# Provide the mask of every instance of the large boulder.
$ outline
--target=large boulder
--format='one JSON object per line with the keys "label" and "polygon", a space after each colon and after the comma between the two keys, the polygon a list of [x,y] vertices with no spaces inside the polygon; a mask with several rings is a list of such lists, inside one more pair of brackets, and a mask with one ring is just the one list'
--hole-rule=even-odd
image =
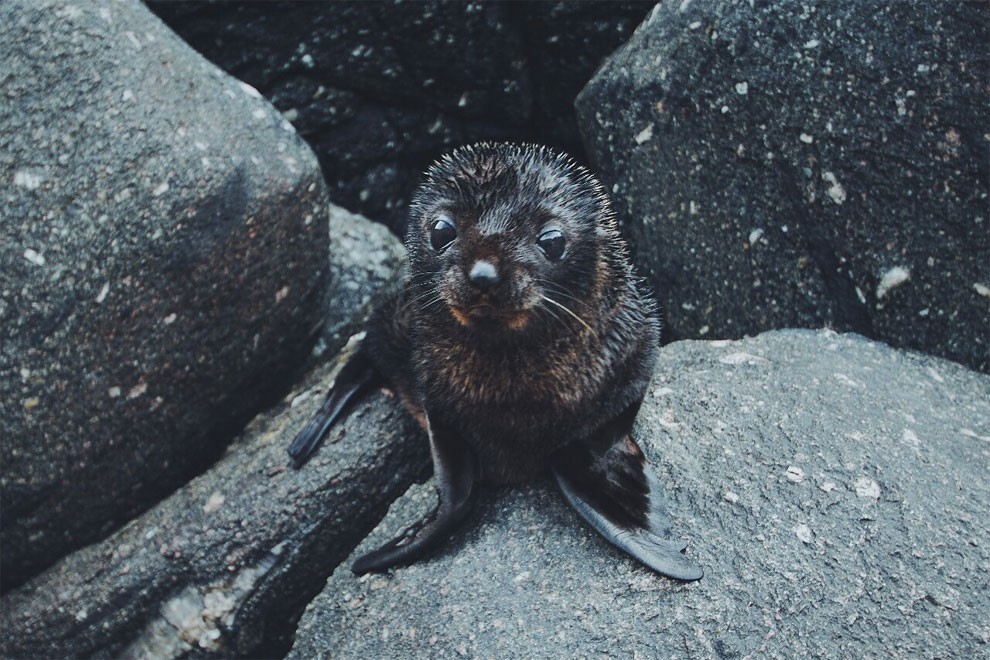
{"label": "large boulder", "polygon": [[[361,402],[331,433],[313,459],[300,471],[289,467],[285,447],[321,403],[339,362],[331,359],[339,345],[336,332],[326,332],[328,347],[289,395],[254,420],[216,465],[103,541],[71,554],[46,572],[0,599],[0,654],[4,657],[185,657],[198,655],[236,657],[275,657],[287,651],[300,613],[336,566],[381,518],[387,505],[429,468],[426,438],[394,398],[376,394]],[[382,226],[331,207],[331,306],[326,325],[340,330],[345,319],[361,319],[377,291],[394,280],[402,247]]]}
{"label": "large boulder", "polygon": [[213,3],[152,0],[148,5],[180,35],[217,65],[260,90],[292,121],[320,158],[334,202],[384,223],[401,235],[405,226],[407,204],[423,170],[440,154],[458,145],[485,139],[533,140],[578,153],[581,149],[572,101],[604,57],[624,41],[649,10],[653,2],[409,2],[261,3],[255,2]]}
{"label": "large boulder", "polygon": [[98,539],[215,461],[226,444],[306,355],[325,308],[321,303],[326,281],[326,191],[315,157],[287,122],[252,88],[220,72],[176,37],[138,1],[124,1],[110,7],[57,0],[15,0],[0,4],[0,58],[4,63],[3,101],[0,105],[0,170],[3,182],[0,221],[0,458],[2,573],[4,587],[19,583],[70,550]]}
{"label": "large boulder", "polygon": [[[990,491],[985,469],[990,455],[990,377],[942,360],[901,351],[851,335],[796,330],[771,332],[741,342],[678,342],[665,347],[634,432],[661,479],[664,500],[690,556],[706,569],[702,581],[685,584],[656,576],[597,536],[546,482],[487,494],[459,532],[433,558],[380,575],[355,578],[343,563],[302,617],[290,658],[445,657],[756,657],[777,656],[872,657],[897,652],[920,656],[939,648],[961,658],[983,655],[990,638],[985,612],[990,608],[990,528],[985,511]],[[436,498],[428,485],[412,488],[354,555],[373,549],[429,509]]]}
{"label": "large boulder", "polygon": [[946,357],[984,371],[990,370],[990,162],[986,155],[990,26],[990,7],[985,3],[888,2],[852,0],[819,4],[790,0],[747,3],[662,1],[626,45],[610,56],[576,101],[589,158],[610,188],[642,273],[649,278],[668,313],[669,338],[735,338],[772,328],[831,326]]}

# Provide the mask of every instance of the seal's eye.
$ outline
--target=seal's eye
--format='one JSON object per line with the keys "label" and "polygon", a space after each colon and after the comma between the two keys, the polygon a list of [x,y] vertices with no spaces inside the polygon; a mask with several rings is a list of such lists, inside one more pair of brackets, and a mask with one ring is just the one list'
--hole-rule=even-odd
{"label": "seal's eye", "polygon": [[446,219],[441,218],[435,222],[430,231],[430,242],[434,250],[441,251],[454,241],[457,235],[456,229],[451,222]]}
{"label": "seal's eye", "polygon": [[566,241],[562,232],[556,229],[551,229],[542,233],[537,240],[537,245],[549,260],[554,261],[559,261],[562,257],[564,253],[566,245]]}

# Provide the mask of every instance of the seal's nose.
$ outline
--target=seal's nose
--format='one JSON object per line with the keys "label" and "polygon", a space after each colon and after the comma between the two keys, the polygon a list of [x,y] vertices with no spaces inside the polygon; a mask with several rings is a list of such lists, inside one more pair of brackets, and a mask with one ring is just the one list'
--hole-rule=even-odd
{"label": "seal's nose", "polygon": [[478,260],[472,265],[468,274],[468,280],[472,286],[483,292],[488,291],[499,283],[500,279],[496,268],[494,264],[485,260]]}

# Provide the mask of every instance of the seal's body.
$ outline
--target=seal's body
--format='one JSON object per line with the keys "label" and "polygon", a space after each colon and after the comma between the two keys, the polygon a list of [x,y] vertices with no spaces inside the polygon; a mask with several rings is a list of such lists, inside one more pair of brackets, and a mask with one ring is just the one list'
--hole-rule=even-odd
{"label": "seal's body", "polygon": [[415,560],[445,536],[468,510],[478,482],[507,483],[529,480],[551,467],[568,501],[604,536],[659,572],[680,579],[699,579],[702,573],[682,556],[684,546],[661,537],[668,526],[656,499],[657,484],[630,432],[652,372],[659,343],[659,325],[654,302],[640,291],[603,189],[591,175],[565,157],[539,147],[483,144],[459,149],[432,166],[413,201],[407,233],[408,270],[402,289],[383,303],[372,318],[362,349],[343,368],[319,415],[298,435],[289,452],[297,466],[303,463],[349,400],[366,386],[383,377],[429,433],[440,502],[436,514],[382,548],[359,559],[353,569],[361,573]]}

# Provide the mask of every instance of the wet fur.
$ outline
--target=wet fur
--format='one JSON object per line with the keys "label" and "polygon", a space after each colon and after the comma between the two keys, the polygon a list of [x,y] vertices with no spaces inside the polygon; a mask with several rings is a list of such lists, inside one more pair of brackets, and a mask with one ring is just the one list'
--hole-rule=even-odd
{"label": "wet fur", "polygon": [[[545,469],[553,452],[592,433],[602,423],[641,398],[650,378],[659,341],[659,324],[654,301],[642,294],[628,264],[627,249],[617,229],[608,201],[598,183],[570,160],[535,147],[483,146],[458,151],[433,167],[413,205],[406,241],[410,272],[404,288],[383,305],[377,332],[369,337],[369,355],[414,408],[428,412],[462,435],[477,455],[481,482],[508,483],[531,479]],[[581,317],[591,330],[546,302],[531,310],[524,328],[514,330],[465,327],[444,303],[429,304],[451,287],[449,263],[429,247],[429,224],[439,214],[453,211],[464,240],[476,240],[464,250],[464,259],[495,258],[508,269],[512,260],[526,260],[545,284],[540,289]],[[565,226],[569,242],[567,259],[557,269],[537,262],[542,258],[532,247],[538,231],[552,218]],[[489,243],[468,235],[468,228],[483,223],[494,232]],[[499,245],[508,235],[526,237],[519,245]],[[492,155],[478,160],[478,154],[487,150]]]}
{"label": "wet fur", "polygon": [[[462,148],[433,165],[413,202],[406,240],[409,259],[402,289],[385,300],[371,320],[363,345],[342,370],[319,413],[295,438],[288,451],[296,467],[303,465],[348,402],[384,377],[429,435],[438,492],[437,511],[385,545],[359,558],[351,568],[359,574],[417,560],[442,542],[469,511],[480,483],[506,484],[531,479],[550,467],[565,498],[605,538],[660,574],[684,580],[698,580],[703,572],[682,555],[686,545],[669,539],[670,522],[659,500],[659,486],[630,433],[653,370],[660,331],[655,304],[634,276],[606,196],[595,179],[567,158],[534,145],[480,145]],[[557,249],[562,235],[566,248],[561,256]],[[550,231],[554,241],[540,244]]]}

